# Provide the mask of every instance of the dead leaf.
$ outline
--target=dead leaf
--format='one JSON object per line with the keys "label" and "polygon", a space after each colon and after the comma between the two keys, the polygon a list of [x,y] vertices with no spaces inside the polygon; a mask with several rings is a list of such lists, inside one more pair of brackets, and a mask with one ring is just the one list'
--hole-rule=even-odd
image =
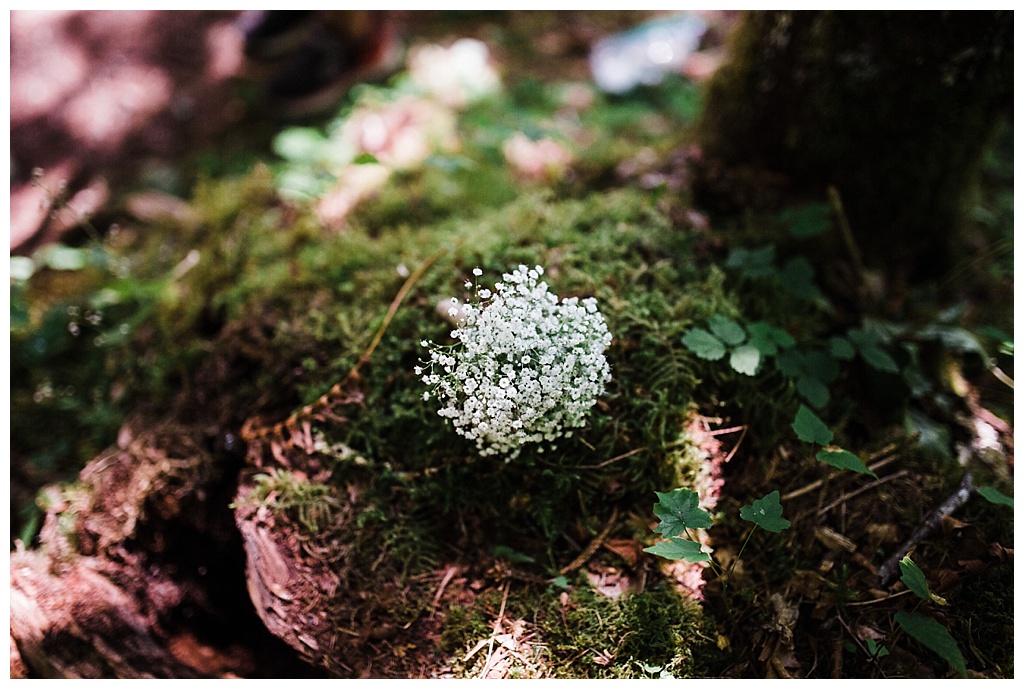
{"label": "dead leaf", "polygon": [[642,549],[642,545],[631,539],[609,539],[603,543],[605,548],[621,557],[630,567],[634,567],[639,559]]}

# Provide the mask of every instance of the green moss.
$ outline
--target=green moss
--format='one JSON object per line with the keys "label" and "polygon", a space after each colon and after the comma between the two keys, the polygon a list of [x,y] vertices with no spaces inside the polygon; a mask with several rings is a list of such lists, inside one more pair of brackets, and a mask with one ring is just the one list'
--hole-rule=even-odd
{"label": "green moss", "polygon": [[[714,629],[697,603],[682,598],[666,587],[655,587],[640,593],[630,594],[612,601],[588,588],[577,589],[571,594],[567,606],[559,600],[552,600],[545,609],[541,632],[549,649],[557,676],[580,678],[646,678],[666,672],[677,678],[704,677],[714,673],[714,664],[724,659],[711,640],[715,637]],[[611,662],[594,661],[599,654],[604,654]]]}
{"label": "green moss", "polygon": [[254,489],[247,500],[256,505],[264,505],[276,511],[283,512],[303,527],[310,534],[315,534],[327,527],[334,521],[332,514],[340,508],[340,503],[332,496],[333,491],[329,486],[309,480],[306,476],[282,469],[272,469],[269,473],[254,475]]}
{"label": "green moss", "polygon": [[445,614],[440,641],[440,649],[446,653],[457,655],[460,652],[465,653],[474,641],[486,637],[491,631],[478,607],[468,608],[457,605],[451,605]]}

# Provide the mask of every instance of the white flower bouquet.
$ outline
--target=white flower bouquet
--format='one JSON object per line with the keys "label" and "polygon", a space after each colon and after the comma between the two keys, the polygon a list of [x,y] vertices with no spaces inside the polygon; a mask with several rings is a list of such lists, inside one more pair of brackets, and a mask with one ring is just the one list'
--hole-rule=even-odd
{"label": "white flower bouquet", "polygon": [[437,414],[450,420],[457,433],[475,442],[481,455],[505,455],[507,462],[516,457],[524,444],[550,441],[573,434],[571,429],[584,426],[586,416],[612,376],[604,351],[613,340],[593,298],[558,300],[539,279],[544,270],[539,266],[529,269],[522,265],[494,285],[494,291],[476,287],[476,302],[462,305],[461,314],[455,298],[449,314],[461,317],[451,335],[459,341],[453,346],[441,346],[425,341],[420,344],[431,351],[428,363],[414,370],[431,389],[424,393],[425,401],[434,396],[444,404]]}

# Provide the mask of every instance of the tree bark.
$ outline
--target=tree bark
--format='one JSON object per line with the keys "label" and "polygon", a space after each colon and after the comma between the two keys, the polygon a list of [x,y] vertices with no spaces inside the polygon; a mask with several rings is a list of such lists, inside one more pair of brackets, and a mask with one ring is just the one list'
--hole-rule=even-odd
{"label": "tree bark", "polygon": [[[911,266],[918,275],[939,274],[954,256],[954,232],[964,219],[974,192],[984,150],[1001,116],[1013,107],[1013,12],[895,12],[775,11],[747,13],[733,36],[729,59],[709,82],[698,133],[707,165],[697,195],[704,202],[722,202],[728,185],[747,185],[741,204],[786,180],[791,196],[825,200],[828,187],[837,189],[854,233],[868,263],[881,267]],[[731,170],[731,178],[721,172],[720,164]]]}

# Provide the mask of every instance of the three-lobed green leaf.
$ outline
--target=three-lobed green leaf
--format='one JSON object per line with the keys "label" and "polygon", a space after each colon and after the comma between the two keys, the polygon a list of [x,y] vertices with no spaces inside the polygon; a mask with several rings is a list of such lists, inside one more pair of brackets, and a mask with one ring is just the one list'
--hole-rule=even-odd
{"label": "three-lobed green leaf", "polygon": [[780,495],[778,489],[755,501],[750,505],[741,507],[740,516],[744,520],[749,521],[772,533],[778,533],[790,527],[792,523],[782,517],[782,507],[779,500]]}
{"label": "three-lobed green leaf", "polygon": [[895,613],[894,619],[904,632],[937,654],[948,662],[957,670],[962,677],[967,678],[965,661],[955,641],[946,628],[930,617],[917,613],[909,613],[902,611]]}
{"label": "three-lobed green leaf", "polygon": [[662,521],[653,529],[668,539],[682,534],[689,528],[707,528],[713,525],[713,520],[710,514],[699,507],[699,498],[696,492],[684,488],[680,488],[667,493],[656,492],[658,502],[653,509],[655,515]]}

